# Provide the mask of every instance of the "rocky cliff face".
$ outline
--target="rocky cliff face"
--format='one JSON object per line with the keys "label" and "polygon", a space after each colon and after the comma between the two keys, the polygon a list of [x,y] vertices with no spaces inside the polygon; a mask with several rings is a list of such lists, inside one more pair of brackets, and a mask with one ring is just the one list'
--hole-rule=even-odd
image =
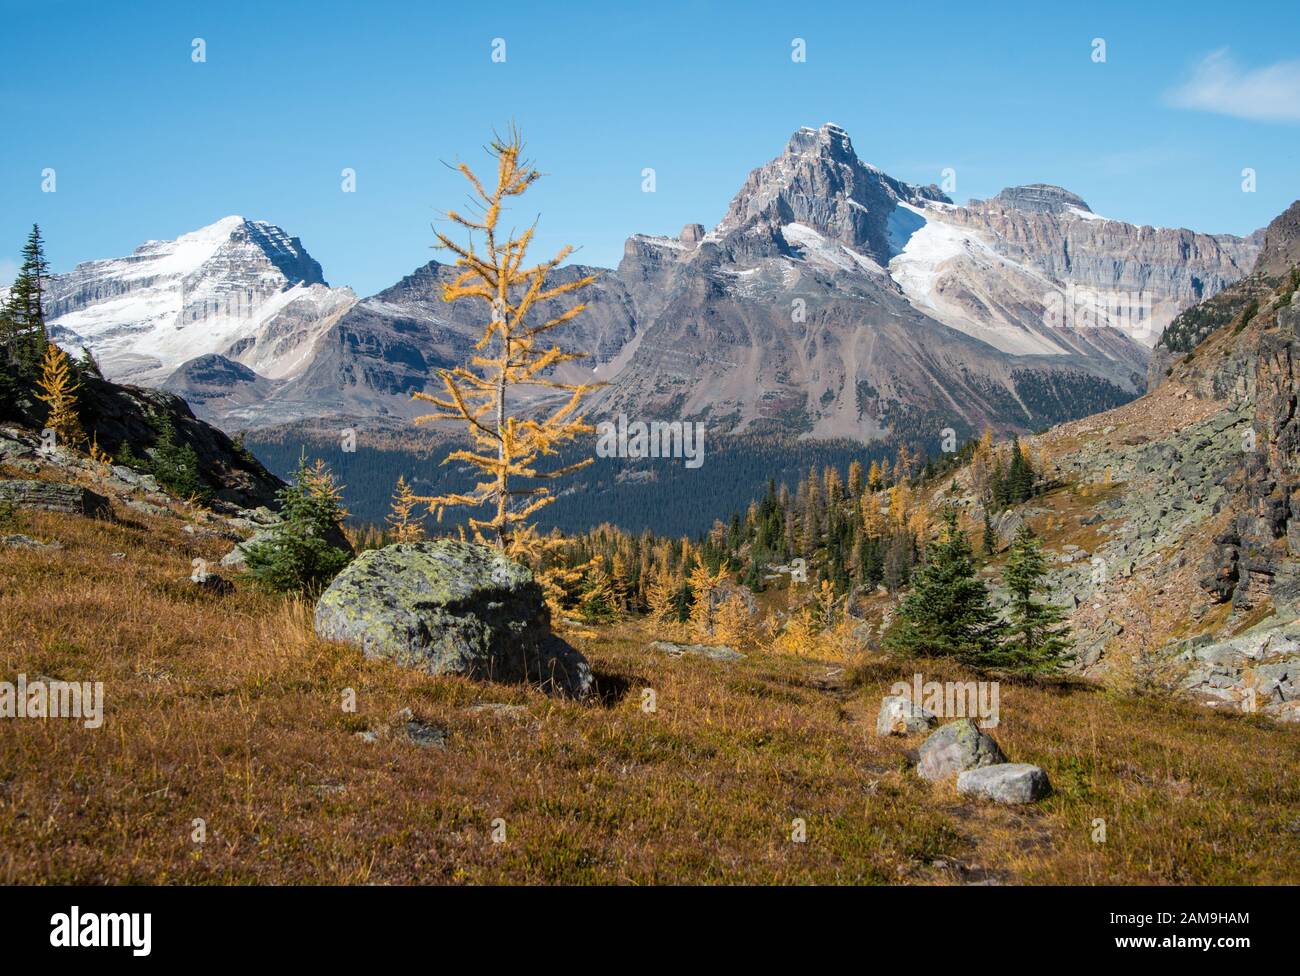
{"label": "rocky cliff face", "polygon": [[973,201],[966,207],[944,209],[935,218],[979,236],[1003,261],[978,264],[961,255],[938,269],[931,290],[947,316],[997,320],[1001,305],[1014,309],[1006,318],[1043,340],[1063,344],[1078,340],[1055,326],[1074,324],[1085,335],[1111,326],[1149,349],[1178,312],[1211,296],[1249,272],[1259,248],[1258,239],[1196,233],[1189,230],[1138,226],[1097,216],[1080,197],[1058,187],[1039,185],[1009,188],[988,201]]}
{"label": "rocky cliff face", "polygon": [[[1084,672],[1184,692],[1207,704],[1300,721],[1300,376],[1300,271],[1242,279],[1211,302],[1250,296],[1255,310],[1241,306],[1189,354],[1172,360],[1165,382],[1135,403],[1067,424],[1025,442],[1031,451],[1044,450],[1065,487],[1030,501],[1016,517],[1028,519],[1057,557],[1052,582],[1070,609]],[[1289,255],[1298,237],[1283,215],[1265,235],[1274,255]]]}

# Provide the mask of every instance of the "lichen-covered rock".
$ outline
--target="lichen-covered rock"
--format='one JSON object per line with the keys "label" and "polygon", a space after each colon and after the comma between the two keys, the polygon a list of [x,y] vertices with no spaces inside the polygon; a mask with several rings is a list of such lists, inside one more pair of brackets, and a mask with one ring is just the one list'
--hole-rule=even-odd
{"label": "lichen-covered rock", "polygon": [[368,657],[383,658],[433,674],[456,674],[501,681],[532,681],[549,691],[584,698],[590,691],[593,676],[583,655],[550,632],[550,616],[540,588],[529,570],[491,547],[446,540],[392,545],[363,553],[339,574],[317,601],[314,627],[321,638],[344,641],[359,647]]}
{"label": "lichen-covered rock", "polygon": [[999,763],[968,770],[958,775],[957,789],[960,794],[979,796],[1006,804],[1018,804],[1029,803],[1046,796],[1050,789],[1050,784],[1046,773],[1038,766],[1020,763]]}
{"label": "lichen-covered rock", "polygon": [[918,704],[914,704],[909,697],[901,696],[886,696],[882,701],[876,724],[876,735],[882,737],[892,735],[905,735],[925,731],[937,724],[937,717]]}
{"label": "lichen-covered rock", "polygon": [[944,725],[927,738],[919,749],[918,775],[929,781],[939,781],[971,769],[1006,762],[1006,757],[993,739],[979,729],[971,719],[962,719]]}

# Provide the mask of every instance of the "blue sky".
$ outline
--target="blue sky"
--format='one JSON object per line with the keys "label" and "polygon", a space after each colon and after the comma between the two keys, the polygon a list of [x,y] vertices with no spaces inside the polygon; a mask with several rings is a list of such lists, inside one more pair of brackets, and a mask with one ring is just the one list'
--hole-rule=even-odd
{"label": "blue sky", "polygon": [[[463,185],[440,161],[479,163],[492,128],[518,121],[546,178],[523,201],[520,224],[540,215],[539,248],[576,244],[583,263],[614,265],[629,233],[673,233],[688,221],[714,225],[749,171],[777,154],[796,127],[834,121],[848,130],[861,157],[910,182],[937,182],[944,167],[956,169],[959,202],[1027,181],[1059,183],[1082,195],[1098,213],[1135,222],[1242,234],[1265,224],[1300,194],[1300,64],[1292,2],[1234,4],[1185,2],[1177,6],[1091,3],[1072,13],[1044,4],[707,3],[593,4],[295,3],[3,3],[0,94],[0,275],[8,277],[31,222],[41,223],[55,272],[87,259],[123,255],[146,239],[172,237],[233,213],[272,221],[303,240],[332,283],[372,294],[433,257],[430,222],[464,200]],[[357,193],[340,192],[342,168],[356,169]],[[1242,169],[1256,170],[1257,192],[1242,193]],[[656,193],[640,190],[645,167],[656,170]],[[191,61],[193,38],[206,41],[206,63]],[[807,61],[791,61],[793,38],[806,41]],[[493,38],[505,39],[506,62],[491,61]],[[1106,62],[1092,61],[1093,38],[1106,40]],[[42,192],[42,171],[55,170],[56,193]]]}

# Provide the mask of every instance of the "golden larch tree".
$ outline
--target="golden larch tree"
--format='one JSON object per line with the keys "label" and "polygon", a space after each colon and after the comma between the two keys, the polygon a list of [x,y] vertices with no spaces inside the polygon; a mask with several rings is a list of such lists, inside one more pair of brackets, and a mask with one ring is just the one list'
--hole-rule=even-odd
{"label": "golden larch tree", "polygon": [[646,586],[646,599],[648,614],[653,622],[670,637],[675,636],[680,629],[678,614],[677,596],[681,589],[681,584],[666,567],[661,567],[652,577]]}
{"label": "golden larch tree", "polygon": [[[591,458],[547,471],[538,462],[593,429],[578,412],[582,399],[600,383],[563,383],[547,377],[557,365],[584,357],[543,343],[548,333],[585,310],[583,302],[539,322],[536,307],[591,284],[593,275],[548,287],[547,276],[573,251],[567,245],[552,259],[533,265],[525,264],[536,224],[519,233],[502,231],[501,220],[509,201],[523,195],[541,175],[523,156],[523,137],[513,129],[506,138],[495,137],[488,150],[496,165],[496,184],[487,188],[465,163],[457,167],[472,187],[476,216],[450,211],[446,217],[469,233],[465,245],[436,229],[437,245],[454,253],[459,274],[442,289],[445,302],[467,299],[483,303],[487,320],[469,363],[438,373],[443,389],[435,395],[417,391],[413,398],[433,404],[435,411],[415,420],[416,424],[450,420],[464,425],[473,446],[451,452],[444,462],[465,462],[478,470],[481,480],[468,492],[418,498],[440,518],[448,506],[487,507],[492,516],[468,519],[474,541],[489,543],[536,566],[547,544],[528,519],[555,499],[548,487],[535,483],[560,477],[591,463]],[[524,387],[542,387],[562,394],[560,405],[552,405],[537,418],[521,418],[511,413],[521,405],[512,397]],[[482,249],[474,241],[480,234]]]}
{"label": "golden larch tree", "polygon": [[64,351],[53,343],[48,343],[41,365],[41,377],[36,383],[41,391],[36,397],[48,405],[46,427],[54,432],[59,443],[72,449],[84,442],[86,438],[78,417],[76,391],[81,388],[72,372],[70,360]]}
{"label": "golden larch tree", "polygon": [[689,619],[690,628],[696,639],[702,640],[710,638],[713,634],[716,618],[714,603],[714,595],[728,576],[728,570],[726,564],[721,565],[716,573],[711,571],[700,561],[689,574],[688,581],[692,595],[692,601]]}
{"label": "golden larch tree", "polygon": [[420,500],[403,475],[400,475],[391,499],[390,512],[386,519],[394,540],[399,543],[417,542],[424,538],[424,526],[414,512]]}

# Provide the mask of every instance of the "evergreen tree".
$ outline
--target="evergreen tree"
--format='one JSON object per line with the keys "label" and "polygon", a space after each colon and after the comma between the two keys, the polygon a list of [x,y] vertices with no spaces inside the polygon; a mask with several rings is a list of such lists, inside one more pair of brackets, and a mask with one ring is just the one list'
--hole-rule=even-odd
{"label": "evergreen tree", "polygon": [[984,659],[984,665],[1021,673],[1038,674],[1056,672],[1073,657],[1068,625],[1061,624],[1065,614],[1063,608],[1036,600],[1036,596],[1049,591],[1045,583],[1047,563],[1039,541],[1028,525],[1021,525],[1009,551],[1003,577],[1004,584],[1011,594],[1008,625],[1005,638],[999,648]]}
{"label": "evergreen tree", "polygon": [[282,522],[272,530],[269,538],[245,547],[248,574],[263,588],[276,592],[300,592],[312,595],[319,593],[351,559],[350,554],[328,542],[328,536],[339,532],[339,525],[347,516],[341,502],[341,490],[321,460],[310,468],[303,454],[290,483],[277,494],[281,504]]}
{"label": "evergreen tree", "polygon": [[914,560],[914,542],[907,532],[897,532],[890,536],[887,550],[883,562],[882,577],[886,587],[892,593],[900,589],[910,581]]}
{"label": "evergreen tree", "polygon": [[983,534],[982,547],[985,555],[991,557],[996,554],[997,546],[997,536],[994,530],[989,510],[986,505],[983,514]]}
{"label": "evergreen tree", "polygon": [[1007,474],[1005,494],[1009,503],[1021,503],[1027,500],[1032,496],[1033,483],[1033,471],[1022,449],[1018,437],[1013,441],[1010,465]]}
{"label": "evergreen tree", "polygon": [[941,539],[929,544],[924,565],[912,575],[912,588],[902,601],[885,640],[886,647],[915,656],[951,656],[977,665],[996,649],[999,627],[984,584],[976,575],[973,554],[968,540],[958,526],[956,509],[950,507],[945,514],[945,531]]}
{"label": "evergreen tree", "polygon": [[23,261],[10,290],[0,333],[0,339],[8,363],[22,375],[30,377],[34,376],[49,344],[45,326],[43,307],[44,282],[48,275],[48,263],[44,255],[43,243],[38,226],[34,225],[22,253]]}
{"label": "evergreen tree", "polygon": [[156,421],[159,438],[151,453],[152,460],[149,464],[149,469],[159,483],[172,494],[183,499],[195,497],[206,501],[211,493],[200,474],[197,454],[191,445],[178,443],[176,430],[169,414],[161,414]]}

